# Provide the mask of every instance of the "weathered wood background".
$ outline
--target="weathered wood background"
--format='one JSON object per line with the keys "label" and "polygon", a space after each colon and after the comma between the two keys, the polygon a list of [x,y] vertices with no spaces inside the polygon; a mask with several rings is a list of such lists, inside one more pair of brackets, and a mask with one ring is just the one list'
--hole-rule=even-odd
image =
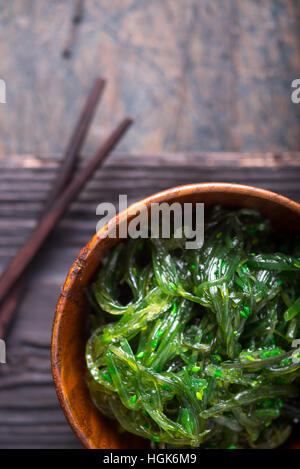
{"label": "weathered wood background", "polygon": [[100,139],[121,116],[128,114],[137,120],[133,130],[120,147],[123,152],[148,153],[167,151],[300,151],[300,106],[291,103],[291,81],[300,77],[300,3],[296,0],[85,0],[83,20],[78,28],[71,58],[65,60],[61,55],[69,40],[75,0],[0,0],[0,77],[7,81],[7,105],[0,105],[0,156],[22,153],[39,154],[61,153],[87,91],[96,75],[108,77],[109,84],[87,144],[88,153],[95,151]]}
{"label": "weathered wood background", "polygon": [[[300,153],[218,154],[210,153],[194,154],[180,154],[136,155],[116,154],[109,158],[102,170],[98,171],[57,228],[29,274],[28,291],[19,307],[18,314],[9,336],[7,344],[7,364],[0,365],[0,448],[79,448],[80,444],[69,427],[59,406],[52,381],[50,370],[50,339],[53,314],[59,293],[69,267],[81,248],[94,233],[97,220],[95,210],[98,203],[105,201],[118,202],[118,194],[128,194],[128,202],[131,203],[155,192],[175,185],[196,182],[222,181],[249,184],[279,192],[300,202]],[[59,157],[45,158],[23,155],[4,160],[0,165],[0,272],[36,224],[38,214],[56,172]]]}

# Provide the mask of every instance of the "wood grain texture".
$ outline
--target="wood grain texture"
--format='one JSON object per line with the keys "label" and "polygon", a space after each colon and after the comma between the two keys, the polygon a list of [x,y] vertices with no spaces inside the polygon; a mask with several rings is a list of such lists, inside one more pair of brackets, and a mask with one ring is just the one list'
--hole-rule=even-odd
{"label": "wood grain texture", "polygon": [[[75,448],[80,446],[65,420],[57,400],[50,373],[49,345],[53,315],[59,292],[71,264],[81,248],[94,233],[97,220],[95,213],[96,205],[103,201],[111,201],[117,204],[119,193],[128,194],[128,202],[131,203],[153,193],[176,185],[194,182],[234,182],[263,187],[280,193],[300,202],[300,153],[252,154],[185,153],[177,154],[168,153],[155,155],[140,155],[114,154],[97,173],[60,224],[29,273],[28,289],[21,304],[7,344],[7,364],[0,366],[0,448],[47,448]],[[5,265],[34,227],[51,183],[55,177],[60,156],[42,158],[35,155],[22,155],[3,160],[0,164],[0,271]]]}
{"label": "wood grain texture", "polygon": [[100,74],[106,76],[109,82],[101,108],[98,112],[87,143],[87,153],[94,152],[100,141],[125,113],[135,119],[135,127],[122,144],[121,151],[149,153],[167,151],[267,151],[300,150],[299,124],[300,120],[300,106],[291,102],[291,81],[300,76],[300,9],[298,0],[228,0],[224,3],[217,0],[110,0],[86,0],[83,19],[78,29],[72,57],[67,60],[61,56],[69,37],[74,1],[18,0],[11,2],[0,0],[0,76],[7,82],[7,105],[0,105],[0,156],[22,153],[46,154],[62,152],[88,89],[94,78]]}

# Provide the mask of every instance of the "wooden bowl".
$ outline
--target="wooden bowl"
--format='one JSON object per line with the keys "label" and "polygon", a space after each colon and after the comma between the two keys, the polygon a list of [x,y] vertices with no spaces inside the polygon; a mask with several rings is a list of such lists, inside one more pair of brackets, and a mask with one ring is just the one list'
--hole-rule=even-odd
{"label": "wooden bowl", "polygon": [[[134,449],[148,447],[148,442],[131,434],[118,432],[116,424],[102,415],[93,404],[85,383],[86,370],[84,353],[87,336],[86,298],[84,292],[84,287],[90,283],[92,278],[97,271],[103,257],[119,240],[106,237],[108,228],[106,224],[87,244],[82,250],[70,269],[59,299],[54,320],[51,355],[54,381],[59,400],[66,416],[75,433],[86,448],[117,449]],[[208,205],[221,204],[225,206],[254,208],[258,210],[273,222],[275,227],[287,232],[296,231],[300,232],[300,205],[280,195],[261,189],[243,185],[219,183],[206,183],[181,186],[164,191],[149,197],[131,206],[112,220],[118,226],[119,222],[129,221],[134,218],[136,211],[143,206],[148,206],[153,202],[193,202],[203,202]],[[300,439],[291,443],[289,447],[300,447]]]}

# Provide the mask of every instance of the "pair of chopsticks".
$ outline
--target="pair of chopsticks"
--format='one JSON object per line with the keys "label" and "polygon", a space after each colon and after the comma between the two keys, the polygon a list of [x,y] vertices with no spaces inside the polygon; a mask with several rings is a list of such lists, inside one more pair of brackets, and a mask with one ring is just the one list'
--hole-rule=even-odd
{"label": "pair of chopsticks", "polygon": [[65,151],[58,178],[54,182],[51,192],[42,212],[39,223],[30,236],[6,268],[0,278],[0,339],[4,338],[14,315],[15,309],[20,299],[23,290],[22,285],[25,273],[49,235],[53,230],[71,203],[78,195],[95,171],[103,162],[106,157],[116,145],[132,123],[131,118],[125,118],[107,138],[96,153],[71,181],[79,153],[83,145],[99,100],[105,86],[105,80],[98,78],[93,86],[73,132],[69,143]]}

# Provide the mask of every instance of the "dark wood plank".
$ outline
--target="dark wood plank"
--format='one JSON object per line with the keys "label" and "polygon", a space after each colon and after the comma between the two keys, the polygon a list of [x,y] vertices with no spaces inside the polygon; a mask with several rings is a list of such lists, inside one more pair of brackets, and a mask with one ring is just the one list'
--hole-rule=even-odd
{"label": "dark wood plank", "polygon": [[[267,188],[287,195],[300,202],[300,153],[270,154],[223,154],[209,153],[196,154],[190,153],[170,154],[138,155],[133,156],[116,154],[109,159],[103,169],[99,171],[62,221],[29,273],[28,288],[21,304],[7,344],[7,364],[0,366],[0,448],[77,448],[81,447],[70,429],[58,404],[50,372],[49,347],[53,314],[61,286],[72,262],[81,248],[94,233],[97,220],[95,209],[99,202],[106,201],[117,203],[119,193],[128,194],[129,203],[136,201],[149,194],[179,184],[206,181],[223,181],[245,183]],[[55,175],[60,156],[40,158],[32,155],[22,155],[0,162],[0,271],[35,226],[40,208]]]}
{"label": "dark wood plank", "polygon": [[[139,155],[132,156],[116,154],[112,156],[103,169],[96,172],[95,176],[61,222],[55,238],[57,246],[81,246],[94,233],[96,221],[95,211],[98,203],[109,200],[117,205],[119,192],[128,194],[128,203],[131,203],[147,195],[176,185],[197,182],[213,181],[236,182],[254,185],[277,191],[298,201],[300,192],[299,179],[300,153],[266,154],[221,154],[215,153],[187,154],[165,154],[145,156]],[[14,253],[35,226],[37,217],[56,173],[59,157],[40,158],[35,156],[28,156],[5,160],[1,163],[0,200],[1,231],[0,236],[0,256],[6,259]]]}
{"label": "dark wood plank", "polygon": [[300,76],[300,9],[298,0],[228,0],[221,5],[219,0],[143,0],[85,1],[84,17],[79,29],[72,57],[68,61],[61,56],[69,37],[74,1],[22,0],[2,1],[0,11],[1,76],[7,83],[7,104],[0,106],[0,156],[18,153],[37,153],[62,152],[92,80],[101,72],[109,79],[109,84],[87,143],[87,152],[95,152],[100,140],[124,113],[130,115],[136,120],[134,128],[122,143],[121,148],[124,152],[201,151],[267,151],[300,150],[299,134],[300,106],[291,102],[291,81]]}

